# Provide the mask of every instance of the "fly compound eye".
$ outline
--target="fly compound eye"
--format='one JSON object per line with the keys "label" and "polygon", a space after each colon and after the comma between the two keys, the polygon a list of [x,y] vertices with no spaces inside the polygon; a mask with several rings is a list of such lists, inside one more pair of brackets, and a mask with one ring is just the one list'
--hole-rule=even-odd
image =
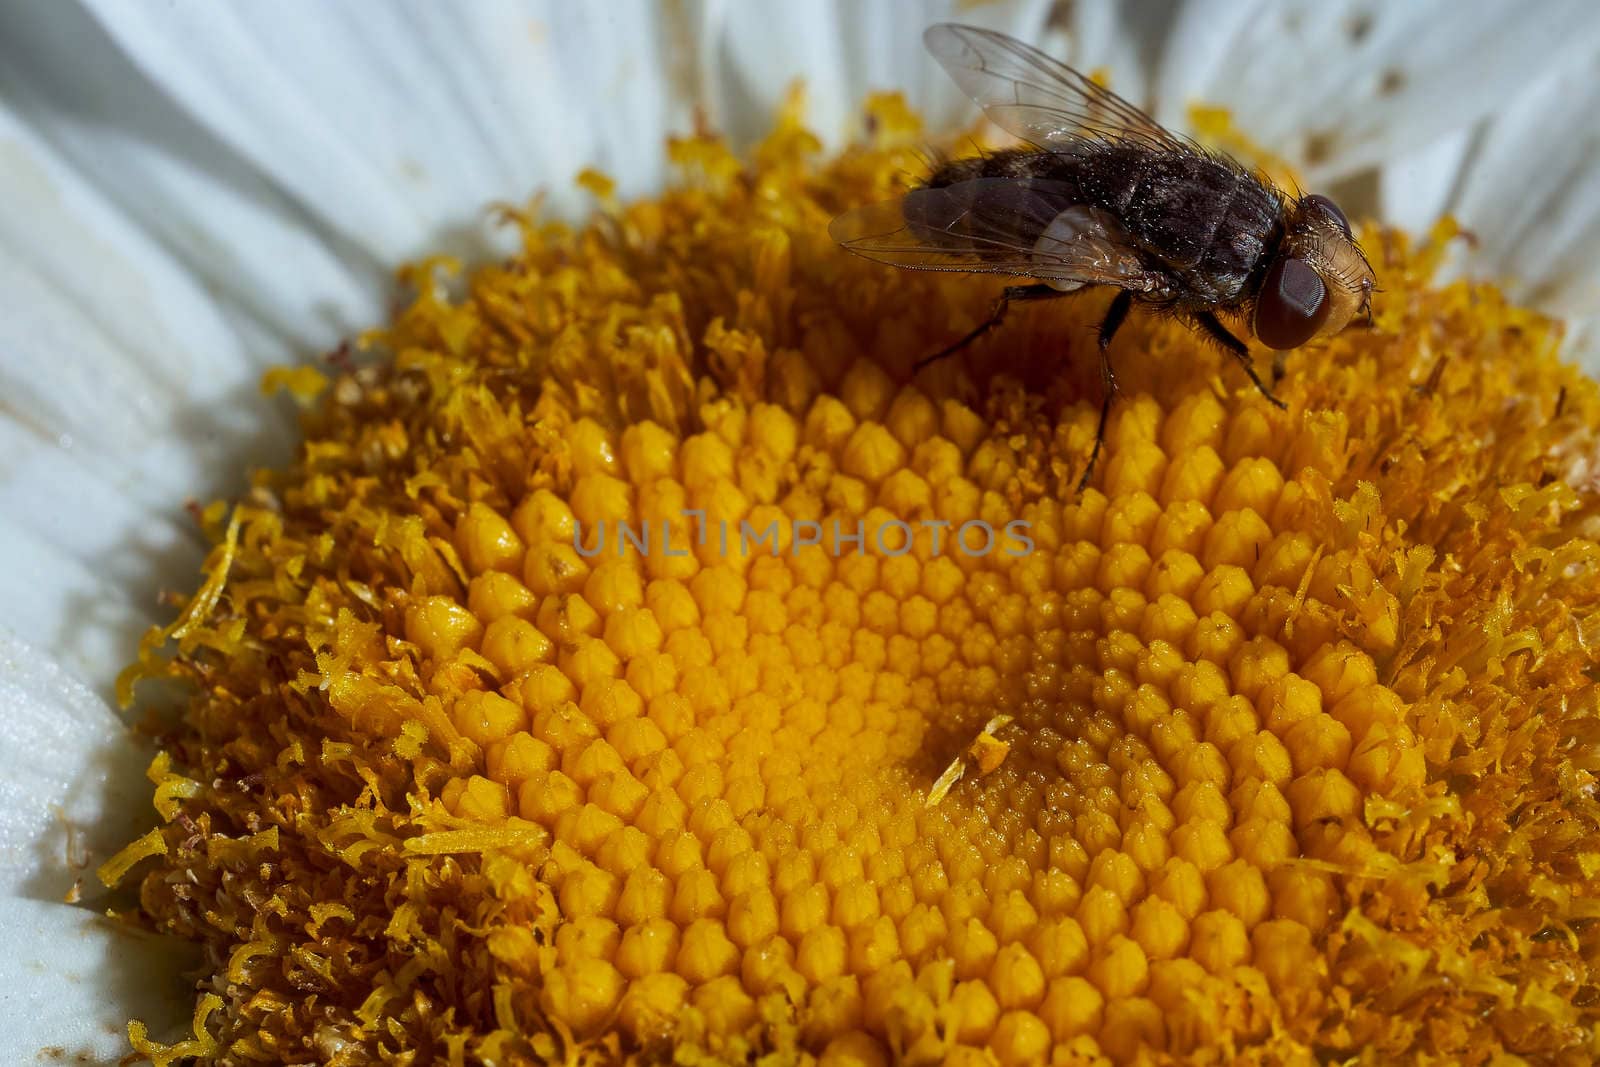
{"label": "fly compound eye", "polygon": [[1255,332],[1258,339],[1271,349],[1284,350],[1298,347],[1316,334],[1328,317],[1330,303],[1325,283],[1315,270],[1302,260],[1285,256],[1275,260],[1266,275],[1255,309]]}
{"label": "fly compound eye", "polygon": [[1305,198],[1306,202],[1319,208],[1338,224],[1346,238],[1351,238],[1352,231],[1347,218],[1339,207],[1330,199],[1319,194],[1310,194]]}

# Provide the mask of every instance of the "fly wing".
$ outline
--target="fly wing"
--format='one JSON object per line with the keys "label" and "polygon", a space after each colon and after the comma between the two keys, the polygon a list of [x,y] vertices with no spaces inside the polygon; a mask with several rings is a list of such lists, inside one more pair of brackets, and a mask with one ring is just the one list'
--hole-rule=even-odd
{"label": "fly wing", "polygon": [[925,46],[963,90],[999,127],[1041,148],[1062,149],[1086,139],[1105,141],[1136,140],[1157,148],[1194,149],[1189,143],[1163,127],[1137,107],[1067,65],[1010,36],[982,28],[948,23],[934,24],[924,33]]}
{"label": "fly wing", "polygon": [[1087,285],[1108,285],[1144,292],[1156,292],[1164,286],[1161,275],[1147,268],[1134,244],[1110,216],[1079,203],[1072,185],[1050,180],[1019,178],[979,178],[946,186],[911,190],[903,199],[858,207],[835,218],[829,232],[843,247],[867,258],[904,268],[1029,276],[1067,290]]}

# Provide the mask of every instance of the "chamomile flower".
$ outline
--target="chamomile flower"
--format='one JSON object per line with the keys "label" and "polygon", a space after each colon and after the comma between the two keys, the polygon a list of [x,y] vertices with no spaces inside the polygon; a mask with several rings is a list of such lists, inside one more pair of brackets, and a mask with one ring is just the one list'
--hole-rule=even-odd
{"label": "chamomile flower", "polygon": [[[1600,101],[1600,14],[1555,0],[1515,13],[1493,4],[997,4],[324,6],[9,4],[0,9],[0,558],[0,686],[8,712],[0,839],[9,971],[0,994],[5,1050],[121,1056],[129,1017],[171,1041],[196,1013],[195,948],[108,922],[95,868],[162,819],[146,851],[294,865],[247,826],[251,784],[187,778],[246,756],[202,757],[195,723],[226,733],[227,697],[191,720],[186,765],[154,764],[161,814],[147,806],[154,749],[112,709],[115,679],[147,629],[175,618],[166,590],[193,591],[208,529],[216,603],[228,576],[304,590],[343,536],[392,537],[413,586],[366,622],[418,652],[371,658],[361,626],[296,636],[333,724],[379,662],[420,664],[446,719],[397,705],[348,717],[411,764],[453,820],[521,820],[464,899],[500,901],[550,943],[492,945],[462,973],[521,976],[521,994],[462,996],[453,1027],[481,1034],[538,1017],[562,1041],[665,1035],[729,1055],[766,1027],[798,1049],[864,1057],[982,1047],[1021,1063],[1054,1041],[1112,1057],[1283,1027],[1380,982],[1385,959],[1426,977],[1341,1040],[1404,1050],[1408,1013],[1445,990],[1502,1007],[1507,1050],[1582,1049],[1573,990],[1553,982],[1524,1004],[1452,950],[1476,943],[1428,910],[1427,895],[1522,886],[1516,949],[1577,938],[1539,871],[1450,852],[1511,811],[1471,805],[1518,788],[1542,819],[1567,806],[1573,825],[1499,841],[1560,851],[1592,838],[1586,768],[1559,755],[1588,634],[1562,614],[1586,603],[1578,541],[1592,400],[1550,363],[1555,336],[1482,289],[1423,295],[1434,252],[1383,239],[1396,302],[1379,319],[1417,346],[1361,349],[1348,363],[1299,368],[1300,409],[1279,420],[1243,395],[1156,374],[1182,352],[1155,324],[1136,336],[1155,356],[1120,413],[1101,487],[1080,503],[1040,488],[1080,447],[1087,373],[1046,385],[909,387],[905,366],[984,295],[825,255],[825,203],[886,181],[908,150],[863,120],[870,92],[900,89],[935,140],[976,118],[917,43],[927,22],[953,17],[1002,29],[1096,72],[1175,127],[1218,120],[1353,210],[1421,233],[1448,211],[1474,236],[1454,265],[1570,321],[1567,352],[1583,354],[1599,303],[1600,200],[1590,113]],[[662,482],[798,517],[913,515],[922,497],[998,519],[1013,504],[1053,531],[1035,562],[1005,570],[927,558],[850,574],[699,562],[698,574],[629,574],[549,555],[573,520],[624,517]],[[554,456],[539,496],[475,474],[445,434],[459,410],[326,363],[331,405],[307,431],[329,467],[295,461],[295,405],[258,389],[267,367],[302,362],[391,317],[395,265],[438,253],[519,267],[479,276],[458,318],[425,299],[389,329],[407,372],[483,386],[534,350],[558,394],[517,396],[548,428],[485,431],[482,442]],[[242,989],[277,989],[250,969],[257,953],[315,985],[323,960],[242,932],[231,960],[178,889],[145,899]],[[602,183],[573,181],[587,167],[614,176],[611,237],[488,226],[482,206],[543,193],[546,216],[583,219]],[[906,801],[992,719],[1004,704],[1010,757],[927,810]],[[373,449],[424,459],[439,471],[365,514],[349,489]],[[667,140],[720,130],[796,208],[786,215],[715,176],[727,159],[698,139],[669,161]],[[1547,454],[1574,490],[1466,498],[1468,475],[1522,483],[1541,456],[1534,415],[1565,429]],[[767,139],[797,78],[825,151],[877,137],[872,153],[824,167],[792,126]],[[333,1012],[293,1055],[333,1060],[382,1001]],[[344,939],[370,914],[312,896],[276,900]],[[263,649],[293,630],[287,615],[249,614],[235,586],[228,615]],[[225,845],[177,819],[189,797],[239,817]],[[417,823],[413,853],[455,864],[461,825]],[[452,325],[513,337],[505,362],[451,346]],[[801,280],[838,302],[826,337],[795,312]],[[303,680],[256,665],[229,677],[284,702]],[[394,937],[440,945],[446,929],[412,903]],[[222,495],[246,501],[237,528],[185,508]],[[641,349],[597,344],[606,299]],[[356,613],[381,567],[327,595]],[[1071,331],[1047,316],[1013,336],[1018,348]],[[1066,413],[1053,437],[1028,399],[1033,388]],[[250,1018],[224,985],[202,1017]],[[805,766],[816,752],[861,776],[844,783]],[[1161,720],[1187,709],[1194,759]],[[804,739],[750,723],[815,717]],[[686,161],[705,184],[660,201]],[[1217,1012],[1185,1015],[1183,988],[1203,989]],[[319,822],[330,864],[360,867]],[[244,469],[291,470],[245,494]],[[738,246],[732,223],[748,223],[773,246]],[[1428,376],[1454,345],[1474,361]],[[265,717],[230,740],[261,748]],[[306,536],[298,564],[272,538]],[[453,729],[471,748],[425,750]],[[776,992],[803,1010],[767,1019]],[[316,474],[346,488],[313,500]],[[589,726],[551,723],[569,703]],[[685,1008],[693,1035],[661,1023]],[[1527,580],[1486,568],[1514,558]]]}

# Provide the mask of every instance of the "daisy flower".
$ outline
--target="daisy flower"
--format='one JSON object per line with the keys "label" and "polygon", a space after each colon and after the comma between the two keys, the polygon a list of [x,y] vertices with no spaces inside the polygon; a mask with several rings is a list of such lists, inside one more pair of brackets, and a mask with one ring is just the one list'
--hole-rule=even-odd
{"label": "daisy flower", "polygon": [[[1539,1057],[1593,1059],[1592,905],[1600,868],[1592,757],[1596,390],[1554,353],[1596,366],[1600,13],[1593,4],[1089,3],[316,5],[0,4],[0,552],[4,979],[0,1047],[17,1063],[51,1050],[114,1062],[134,1043],[154,1059],[357,1063],[368,1048],[420,1049],[441,1062],[534,1062],[582,1052],[797,1053],[839,1062],[1122,1061],[1150,1055]],[[895,188],[924,141],[949,143],[977,117],[917,43],[927,23],[951,18],[1003,30],[1099,75],[1168,124],[1286,169],[1374,223],[1363,231],[1384,287],[1375,328],[1291,361],[1285,414],[1270,409],[1170,323],[1135,321],[1104,467],[1080,500],[1067,490],[1093,436],[1093,360],[1041,357],[1080,350],[1088,305],[1042,310],[913,385],[910,364],[982,314],[992,289],[862,264],[827,244],[828,213]],[[674,525],[687,556],[591,559],[571,542],[575,526],[673,517],[687,505],[707,519],[899,521],[929,514],[1028,524],[1033,552],[1013,558],[914,549],[887,559],[730,558]],[[377,362],[340,346],[379,323]],[[115,710],[136,675],[145,712]],[[452,282],[443,256],[481,267]],[[151,915],[160,933],[105,916]]]}

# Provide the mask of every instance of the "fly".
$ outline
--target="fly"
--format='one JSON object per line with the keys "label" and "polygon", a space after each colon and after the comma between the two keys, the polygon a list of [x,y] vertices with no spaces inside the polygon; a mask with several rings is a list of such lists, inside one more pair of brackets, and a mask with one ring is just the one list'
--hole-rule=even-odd
{"label": "fly", "polygon": [[1369,306],[1375,278],[1342,210],[1322,195],[1290,196],[1236,161],[1167,130],[1140,109],[1063,63],[1008,35],[967,25],[937,24],[923,35],[928,50],[994,123],[1026,142],[1026,146],[944,163],[901,199],[850,210],[834,220],[829,232],[846,250],[903,268],[1021,276],[1032,281],[1005,288],[989,317],[953,344],[918,362],[917,369],[960,350],[999,326],[1012,303],[1054,298],[1096,285],[1118,289],[1100,325],[1098,339],[1104,393],[1094,446],[1077,488],[1085,487],[1103,447],[1107,418],[1118,387],[1108,348],[1134,303],[1179,317],[1230,352],[1268,401],[1285,407],[1255,371],[1247,347],[1221,317],[1245,321],[1261,344],[1275,350],[1274,383],[1282,375],[1282,352],[1337,333]]}

